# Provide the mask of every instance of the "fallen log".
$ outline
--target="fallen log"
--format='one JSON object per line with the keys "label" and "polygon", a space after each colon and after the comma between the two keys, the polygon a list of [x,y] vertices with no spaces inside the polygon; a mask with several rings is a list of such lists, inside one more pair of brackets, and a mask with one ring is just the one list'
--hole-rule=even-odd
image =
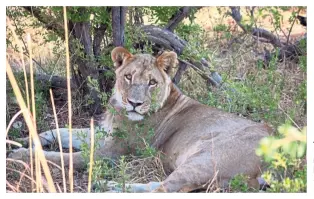
{"label": "fallen log", "polygon": [[[45,85],[47,85],[51,88],[62,88],[66,89],[67,87],[67,81],[66,77],[57,76],[53,76],[44,74],[37,74],[33,77],[35,77],[35,80],[40,82]],[[78,87],[73,79],[71,79],[71,89],[77,89]]]}
{"label": "fallen log", "polygon": [[[139,39],[148,40],[152,44],[153,50],[155,54],[159,54],[161,52],[165,50],[170,50],[175,51],[179,56],[184,52],[182,51],[189,49],[189,45],[188,42],[182,39],[178,36],[169,30],[158,27],[151,25],[146,25],[139,28],[145,33],[145,37]],[[195,71],[211,85],[216,87],[220,86],[222,82],[222,78],[217,72],[213,70],[208,61],[204,57],[200,60],[196,60],[191,56],[186,59],[188,60],[183,60],[179,59],[179,67],[176,74],[172,80],[177,84],[179,83],[181,77],[186,70],[188,66],[192,67]],[[215,78],[212,77],[213,72],[215,74]],[[195,52],[191,52],[191,54],[195,54]],[[141,44],[136,45],[141,47]]]}

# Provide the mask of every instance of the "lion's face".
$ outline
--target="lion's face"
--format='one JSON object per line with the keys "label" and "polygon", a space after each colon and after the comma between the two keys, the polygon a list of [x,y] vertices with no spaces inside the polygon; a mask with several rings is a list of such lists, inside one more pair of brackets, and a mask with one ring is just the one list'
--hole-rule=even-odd
{"label": "lion's face", "polygon": [[166,52],[157,58],[147,54],[132,55],[125,49],[121,47],[117,47],[112,52],[112,59],[116,68],[116,81],[113,94],[110,100],[111,105],[117,110],[119,111],[123,109],[125,110],[129,119],[135,121],[142,120],[147,113],[151,111],[156,111],[162,107],[170,94],[170,88],[171,80],[167,73],[177,62],[177,55],[173,52]]}

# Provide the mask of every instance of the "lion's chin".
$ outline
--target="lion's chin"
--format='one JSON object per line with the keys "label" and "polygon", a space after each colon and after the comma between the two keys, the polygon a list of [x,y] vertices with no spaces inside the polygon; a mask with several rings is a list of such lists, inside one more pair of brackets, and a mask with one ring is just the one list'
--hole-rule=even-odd
{"label": "lion's chin", "polygon": [[134,111],[129,111],[128,113],[127,111],[127,116],[129,120],[134,121],[139,121],[144,119],[144,116]]}

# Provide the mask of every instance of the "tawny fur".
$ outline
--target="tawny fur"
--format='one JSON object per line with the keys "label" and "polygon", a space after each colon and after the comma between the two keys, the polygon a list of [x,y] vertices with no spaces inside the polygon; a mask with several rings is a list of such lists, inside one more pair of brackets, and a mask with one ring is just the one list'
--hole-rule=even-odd
{"label": "tawny fur", "polygon": [[[122,124],[122,120],[127,119],[127,124],[122,125],[130,126],[128,140],[108,137],[101,141],[101,147],[95,154],[109,158],[115,158],[135,151],[135,143],[136,131],[131,127],[136,123],[144,123],[154,129],[154,136],[150,141],[150,145],[164,152],[163,165],[170,174],[166,180],[158,184],[151,184],[151,188],[143,191],[166,192],[185,192],[197,189],[207,184],[215,177],[220,186],[226,186],[229,180],[237,174],[244,174],[250,177],[250,186],[258,188],[257,178],[260,174],[261,160],[254,152],[261,138],[269,135],[270,129],[267,125],[254,122],[220,110],[202,104],[184,95],[180,91],[171,81],[167,73],[174,67],[177,62],[176,54],[172,52],[166,52],[157,58],[147,54],[132,55],[126,49],[119,47],[112,50],[112,57],[116,70],[116,80],[114,92],[109,102],[119,114],[112,115],[108,110],[102,125],[110,134]],[[83,159],[78,151],[74,156],[74,168],[83,168]],[[55,152],[46,152],[47,159],[60,164],[60,154]],[[57,136],[55,130],[41,134],[43,145],[47,142],[48,137],[52,138]],[[21,148],[9,156],[19,159],[29,151]],[[66,147],[68,142],[68,134],[67,129],[61,129],[62,144]],[[79,148],[81,142],[77,138],[77,133],[81,129],[73,129],[74,147]],[[138,186],[142,191],[143,185],[133,185],[136,192]],[[65,164],[68,165],[68,154],[65,154]],[[152,104],[156,102],[158,106],[152,111]],[[153,92],[157,92],[155,102],[153,98]],[[126,110],[126,115],[121,115],[122,110]],[[83,130],[89,134],[90,129]],[[89,144],[89,136],[86,140]],[[127,150],[126,144],[131,150]],[[26,143],[28,138],[23,139]]]}

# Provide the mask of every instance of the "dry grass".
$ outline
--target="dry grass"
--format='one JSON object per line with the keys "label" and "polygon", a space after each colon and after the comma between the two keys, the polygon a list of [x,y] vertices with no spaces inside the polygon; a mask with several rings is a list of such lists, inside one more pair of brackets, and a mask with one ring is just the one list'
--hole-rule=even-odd
{"label": "dry grass", "polygon": [[[128,183],[147,183],[152,181],[157,182],[163,181],[167,176],[167,175],[163,169],[163,165],[159,156],[154,157],[142,158],[130,156],[126,165],[126,174],[130,180],[128,180]],[[29,164],[21,161],[11,160],[7,159],[6,168],[6,179],[9,184],[7,184],[7,190],[14,192],[32,192],[31,184],[30,169]],[[74,188],[73,192],[85,193],[88,192],[88,172],[85,170],[74,170],[74,184],[73,182]],[[61,167],[50,163],[49,167],[53,180],[58,192],[63,192],[63,182],[62,171]],[[66,182],[67,192],[70,192],[69,179],[69,169],[65,167],[65,176]],[[45,188],[45,178],[42,172],[42,181]],[[48,190],[44,188],[43,192],[48,192]]]}
{"label": "dry grass", "polygon": [[[6,180],[10,185],[7,184],[7,191],[26,193],[24,192],[36,192],[35,188],[32,191],[30,172],[30,168],[27,163],[14,161],[7,161],[6,166]],[[74,192],[78,192],[85,193],[87,192],[88,179],[88,175],[86,171],[74,171]],[[56,186],[57,192],[64,192],[63,187],[63,182],[62,171],[60,167],[50,163],[49,166],[50,171],[53,178],[54,185]],[[65,176],[66,182],[67,192],[70,192],[70,188],[68,179],[69,177],[68,172],[69,174],[69,170],[67,167],[65,170]],[[48,192],[46,180],[43,173],[42,173],[41,177],[44,188],[43,192]]]}
{"label": "dry grass", "polygon": [[[265,43],[257,43],[253,36],[237,34],[240,36],[234,36],[242,42],[238,43],[234,43],[231,47],[227,48],[224,39],[218,40],[215,38],[209,37],[207,38],[209,51],[214,53],[208,56],[212,57],[211,62],[213,68],[221,74],[224,74],[223,81],[236,81],[245,82],[249,76],[256,76],[260,77],[255,79],[254,84],[261,86],[267,83],[269,74],[269,68],[266,67],[261,69],[257,67],[257,63],[261,58],[260,54],[262,53],[264,48],[271,50],[274,48],[269,44]],[[306,114],[304,105],[296,104],[295,98],[298,94],[298,90],[301,84],[306,78],[306,72],[301,70],[299,64],[294,60],[285,60],[276,64],[276,69],[274,72],[273,76],[277,76],[278,80],[282,79],[286,80],[284,86],[281,92],[281,98],[278,105],[279,109],[277,114],[284,117],[291,110],[296,110],[293,123],[294,123],[301,127],[306,126],[307,114]],[[207,99],[209,92],[218,93],[222,90],[207,86],[207,82],[198,75],[193,69],[189,68],[180,81],[180,88],[188,95],[195,99],[202,101],[203,99]],[[220,101],[220,104],[227,104],[227,101]],[[221,98],[220,100],[225,100],[225,98]]]}
{"label": "dry grass", "polygon": [[160,182],[164,180],[167,176],[166,172],[164,171],[162,162],[161,161],[160,154],[155,157],[140,158],[135,156],[130,156],[131,160],[127,164],[127,170],[126,172],[129,176],[129,183],[143,183],[156,182]]}

